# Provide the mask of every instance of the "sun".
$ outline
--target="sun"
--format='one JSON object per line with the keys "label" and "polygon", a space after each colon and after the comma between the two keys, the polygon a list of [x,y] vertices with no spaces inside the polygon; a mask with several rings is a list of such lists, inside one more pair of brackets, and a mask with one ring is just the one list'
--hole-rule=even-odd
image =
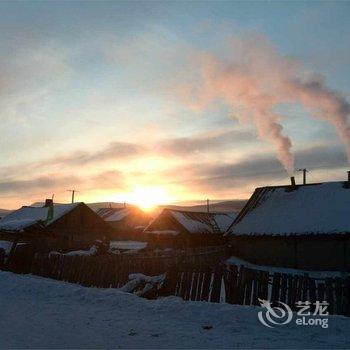
{"label": "sun", "polygon": [[164,204],[170,201],[170,197],[165,189],[161,187],[137,187],[130,193],[126,195],[126,202],[129,203],[134,204],[138,206],[142,209],[146,211],[150,211],[154,209],[158,205]]}

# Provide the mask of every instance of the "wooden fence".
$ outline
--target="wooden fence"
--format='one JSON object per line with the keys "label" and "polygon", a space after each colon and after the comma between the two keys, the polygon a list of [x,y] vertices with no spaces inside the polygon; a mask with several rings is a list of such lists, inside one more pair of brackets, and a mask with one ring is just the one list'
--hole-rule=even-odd
{"label": "wooden fence", "polygon": [[320,279],[312,278],[307,275],[297,275],[276,273],[272,274],[266,271],[250,269],[240,266],[219,264],[214,269],[208,269],[204,271],[196,270],[176,272],[170,272],[169,278],[171,282],[166,294],[179,296],[186,300],[203,300],[213,302],[225,302],[233,304],[248,305],[260,305],[259,299],[268,300],[275,304],[280,301],[285,303],[290,306],[293,310],[297,310],[297,302],[309,302],[311,310],[314,311],[316,301],[322,302],[325,301],[329,304],[327,311],[331,314],[337,314],[350,316],[350,277],[344,278],[330,278]]}
{"label": "wooden fence", "polygon": [[123,254],[119,255],[109,254],[93,256],[57,254],[35,254],[27,249],[22,251],[18,250],[3,268],[18,273],[30,273],[41,276],[80,284],[86,286],[106,288],[119,288],[127,282],[129,274],[134,273],[141,273],[152,276],[175,270],[182,271],[192,269],[203,269],[217,265],[221,261],[226,258],[226,248],[223,246],[178,251],[143,254]]}
{"label": "wooden fence", "polygon": [[344,278],[312,278],[306,274],[300,275],[277,273],[272,274],[267,271],[256,270],[223,263],[226,257],[225,247],[213,247],[195,251],[172,252],[166,255],[151,254],[84,256],[74,256],[58,254],[35,254],[30,256],[18,254],[6,268],[12,271],[20,273],[30,273],[41,276],[83,285],[89,287],[118,288],[124,285],[128,280],[128,276],[133,273],[142,273],[150,276],[166,273],[166,282],[159,296],[175,295],[187,300],[218,302],[246,305],[259,305],[259,299],[269,300],[274,303],[281,301],[289,305],[292,309],[296,311],[298,301],[307,301],[311,303],[310,308],[314,309],[316,301],[325,301],[329,304],[328,311],[332,314],[338,314],[350,316],[350,277]]}

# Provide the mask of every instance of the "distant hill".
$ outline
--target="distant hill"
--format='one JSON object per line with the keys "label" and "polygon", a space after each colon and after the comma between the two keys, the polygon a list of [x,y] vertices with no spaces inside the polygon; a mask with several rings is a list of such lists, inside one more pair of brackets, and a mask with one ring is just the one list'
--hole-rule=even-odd
{"label": "distant hill", "polygon": [[2,209],[0,209],[0,219],[12,212],[12,210]]}
{"label": "distant hill", "polygon": [[[120,208],[124,207],[124,203],[108,202],[95,202],[93,203],[86,203],[92,210],[96,212],[101,208]],[[31,206],[36,207],[40,207],[44,206],[45,203],[43,202],[35,202],[31,204]],[[127,207],[135,207],[135,205],[130,204],[126,204]],[[55,202],[55,204],[62,204],[64,203]]]}
{"label": "distant hill", "polygon": [[[243,207],[248,200],[229,200],[227,201],[222,201],[210,203],[209,210],[212,212],[229,212],[238,213]],[[199,212],[206,212],[208,207],[204,204],[196,205],[174,205],[170,204],[168,205],[161,205],[152,211],[151,215],[154,216],[158,214],[162,209],[167,208],[172,209],[192,211]],[[94,203],[87,203],[88,206],[95,211],[101,208],[109,208],[107,207],[116,208],[124,207],[124,203],[108,202],[98,202]],[[45,204],[42,202],[36,202],[31,205],[34,206],[42,206]],[[127,203],[126,205],[127,207],[136,206]]]}
{"label": "distant hill", "polygon": [[[96,203],[87,203],[88,206],[95,211],[96,211],[101,208],[110,208],[108,207],[115,208],[119,208],[124,207],[124,203],[108,202],[98,202]],[[134,207],[134,205],[130,204],[126,204],[127,207]]]}
{"label": "distant hill", "polygon": [[[212,212],[223,212],[238,213],[243,207],[248,200],[230,200],[228,201],[221,201],[213,203],[210,203],[209,210]],[[207,211],[207,206],[202,204],[198,205],[187,205],[183,204],[179,205],[174,205],[170,204],[168,205],[161,205],[152,210],[149,214],[154,217],[158,215],[162,209],[167,208],[172,209],[192,211],[199,212]],[[86,204],[96,212],[99,208],[106,208],[110,207],[114,208],[123,207],[125,203],[105,202],[100,202],[96,203],[88,203]],[[130,204],[126,204],[127,207],[134,206]]]}
{"label": "distant hill", "polygon": [[[124,206],[124,203],[106,202],[97,202],[95,203],[86,203],[89,207],[95,211],[96,211],[101,208],[109,208],[107,207],[115,208],[119,208]],[[46,203],[42,202],[35,202],[31,204],[31,206],[36,207],[41,207]],[[128,207],[132,206],[131,204],[127,204]],[[56,203],[55,201],[55,204],[63,204],[61,203]]]}
{"label": "distant hill", "polygon": [[[225,201],[214,203],[210,203],[209,208],[210,212],[231,212],[238,213],[243,207],[247,201],[248,200],[231,200],[229,201]],[[190,206],[180,205],[164,205],[158,207],[161,209],[165,208],[181,210],[186,210],[200,212],[207,211],[207,206],[205,205],[194,205]]]}

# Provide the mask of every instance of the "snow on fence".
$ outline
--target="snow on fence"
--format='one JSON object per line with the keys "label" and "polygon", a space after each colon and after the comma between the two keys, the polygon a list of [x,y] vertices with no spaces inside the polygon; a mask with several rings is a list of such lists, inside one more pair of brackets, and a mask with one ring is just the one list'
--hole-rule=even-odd
{"label": "snow on fence", "polygon": [[[214,302],[219,302],[223,300],[227,303],[245,305],[260,305],[258,299],[269,300],[274,303],[279,302],[283,302],[289,305],[293,310],[297,310],[296,303],[300,301],[312,303],[311,310],[315,307],[314,303],[317,301],[326,301],[329,305],[328,310],[330,314],[337,314],[350,316],[350,277],[345,278],[328,278],[322,279],[310,278],[307,274],[303,275],[298,275],[275,273],[272,274],[267,271],[256,270],[234,265],[218,264],[214,270],[210,269],[206,271],[198,271],[194,270],[179,272],[170,272],[169,280],[173,279],[172,291],[167,291],[167,294],[179,296],[186,300],[202,300]],[[179,275],[174,278],[173,277],[176,273]]]}
{"label": "snow on fence", "polygon": [[259,299],[269,300],[275,303],[279,301],[286,303],[295,310],[297,301],[307,301],[312,303],[325,301],[329,303],[328,311],[332,314],[338,314],[350,316],[350,277],[344,278],[312,278],[306,274],[300,275],[265,271],[224,263],[226,256],[225,247],[214,247],[200,251],[173,253],[164,256],[155,254],[115,255],[88,256],[53,254],[34,254],[29,265],[29,257],[18,255],[6,269],[20,273],[31,273],[37,275],[79,284],[90,287],[113,288],[120,288],[128,282],[130,274],[141,273],[150,277],[166,273],[166,279],[163,287],[158,291],[156,296],[176,295],[186,300],[217,302],[224,302],[243,305],[259,305]]}
{"label": "snow on fence", "polygon": [[227,257],[226,250],[224,246],[195,249],[184,251],[177,251],[161,253],[137,254],[125,254],[116,255],[112,254],[96,255],[88,255],[50,254],[40,254],[27,251],[16,251],[11,259],[4,268],[19,273],[30,273],[41,276],[80,284],[86,286],[106,288],[118,288],[124,285],[128,280],[128,276],[133,273],[142,273],[149,276],[159,275],[168,271],[177,270],[187,270],[195,267],[202,269],[210,266],[214,266]]}

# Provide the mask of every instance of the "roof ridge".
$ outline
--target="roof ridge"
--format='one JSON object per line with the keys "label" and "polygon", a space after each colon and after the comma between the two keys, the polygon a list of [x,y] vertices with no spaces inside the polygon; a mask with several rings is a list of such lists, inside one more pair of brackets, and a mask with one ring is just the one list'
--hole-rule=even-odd
{"label": "roof ridge", "polygon": [[[325,182],[320,182],[301,184],[296,184],[296,188],[304,187],[319,186],[317,185],[332,184],[339,183],[344,184],[342,183],[347,183],[347,181],[323,181]],[[289,184],[285,184],[287,185],[270,185],[266,186],[256,187],[256,189],[261,189],[266,188],[270,189],[277,188],[288,188],[292,186]]]}
{"label": "roof ridge", "polygon": [[162,210],[173,211],[184,213],[204,214],[215,215],[223,215],[234,214],[234,212],[230,212],[212,211],[208,212],[204,211],[199,211],[185,210],[179,209],[165,208]]}

